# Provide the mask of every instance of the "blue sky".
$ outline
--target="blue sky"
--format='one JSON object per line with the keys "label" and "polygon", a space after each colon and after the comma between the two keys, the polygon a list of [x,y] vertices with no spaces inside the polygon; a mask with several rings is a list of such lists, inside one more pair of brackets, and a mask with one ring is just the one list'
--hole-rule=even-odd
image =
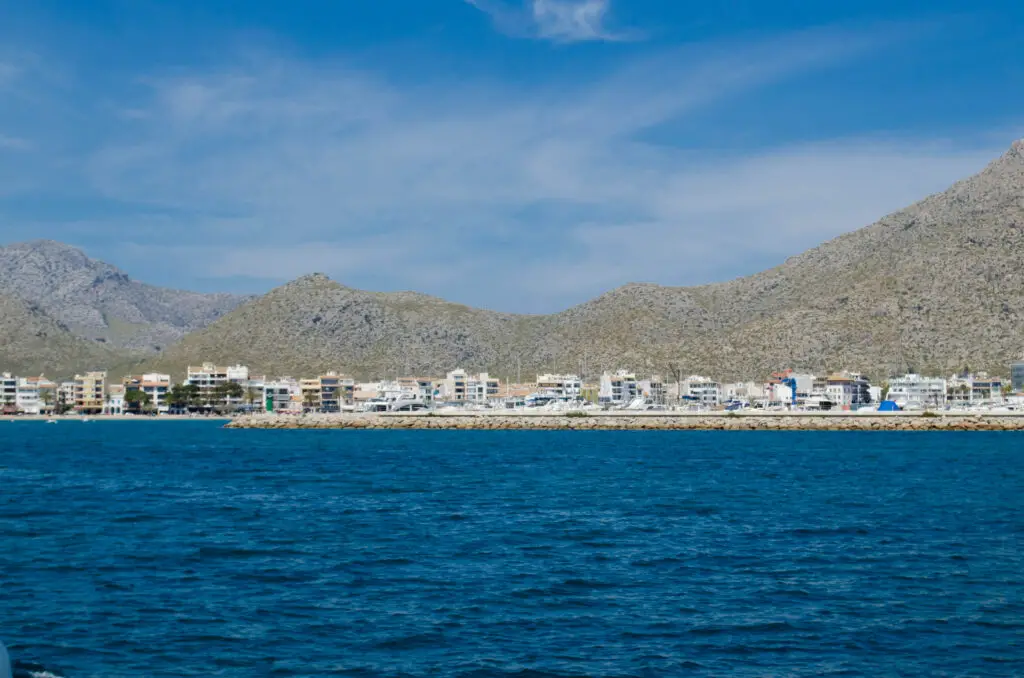
{"label": "blue sky", "polygon": [[555,311],[633,280],[687,286],[749,274],[895,210],[982,168],[1024,133],[1024,5],[1019,2],[740,0],[726,4],[631,0],[182,0],[0,1],[0,244],[42,237],[70,242],[148,282],[202,290],[261,291],[308,272],[323,271],[344,284],[374,290],[413,289],[480,306],[525,313]]}

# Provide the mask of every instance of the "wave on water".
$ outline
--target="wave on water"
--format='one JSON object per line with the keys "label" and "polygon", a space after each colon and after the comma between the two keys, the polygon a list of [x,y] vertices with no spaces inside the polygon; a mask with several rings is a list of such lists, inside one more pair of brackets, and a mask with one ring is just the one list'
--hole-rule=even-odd
{"label": "wave on water", "polygon": [[59,674],[50,671],[40,665],[34,663],[15,660],[12,665],[12,678],[65,678]]}

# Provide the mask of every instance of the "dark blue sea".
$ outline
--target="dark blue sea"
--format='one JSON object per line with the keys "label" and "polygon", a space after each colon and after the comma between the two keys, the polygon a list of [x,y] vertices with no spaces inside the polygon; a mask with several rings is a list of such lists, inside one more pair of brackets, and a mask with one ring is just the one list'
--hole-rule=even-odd
{"label": "dark blue sea", "polygon": [[21,675],[84,677],[159,676],[1017,676],[1024,675],[1024,436],[1011,433],[483,432],[228,431],[211,422],[9,423],[0,421],[0,630]]}

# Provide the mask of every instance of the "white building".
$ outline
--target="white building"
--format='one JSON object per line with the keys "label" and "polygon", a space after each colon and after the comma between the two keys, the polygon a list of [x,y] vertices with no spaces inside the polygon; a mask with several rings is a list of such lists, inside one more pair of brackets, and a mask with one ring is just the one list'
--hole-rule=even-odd
{"label": "white building", "polygon": [[721,401],[721,388],[718,382],[710,378],[697,375],[692,375],[683,380],[682,387],[682,399],[686,402],[706,407],[716,407]]}
{"label": "white building", "polygon": [[977,374],[955,375],[947,379],[947,403],[956,406],[963,406],[987,403],[1002,402],[1004,398],[1003,390],[1004,382],[1000,377],[992,377],[983,371]]}
{"label": "white building", "polygon": [[[219,367],[212,363],[207,362],[198,367],[188,366],[185,384],[198,386],[200,394],[201,401],[205,403],[212,402],[214,390],[226,383],[231,382],[240,385],[243,389],[255,387],[255,380],[250,379],[249,367],[241,365],[226,367]],[[224,404],[239,406],[244,400],[244,398],[230,399]]]}
{"label": "white building", "polygon": [[624,405],[629,403],[640,394],[639,384],[634,373],[621,369],[613,373],[604,372],[600,378],[598,396],[598,402],[602,404],[617,405]]}
{"label": "white building", "polygon": [[764,384],[753,382],[736,382],[738,383],[721,384],[721,393],[723,401],[736,401],[736,400],[752,402],[765,399],[767,396]]}
{"label": "white building", "polygon": [[890,380],[887,399],[895,402],[902,408],[921,408],[942,406],[946,403],[947,380],[939,377],[927,377],[917,374],[908,374]]}
{"label": "white building", "polygon": [[538,392],[545,395],[551,395],[561,400],[562,399],[572,400],[580,398],[582,393],[582,380],[578,375],[564,374],[543,374],[537,376],[536,384]]}
{"label": "white building", "polygon": [[276,380],[265,381],[263,385],[263,398],[265,411],[277,413],[301,413],[303,408],[301,383],[290,377],[283,377]]}
{"label": "white building", "polygon": [[651,402],[661,404],[665,404],[666,394],[666,387],[662,378],[658,375],[652,375],[651,377],[638,381],[638,387],[640,394]]}
{"label": "white building", "polygon": [[[142,375],[124,378],[124,394],[133,391],[140,391],[148,395],[149,410],[161,414],[166,414],[169,410],[168,395],[172,385],[170,374],[147,373]],[[141,412],[141,407],[134,407],[135,414]]]}
{"label": "white building", "polygon": [[127,411],[124,397],[126,390],[124,385],[111,385],[108,390],[104,407],[103,413],[109,415],[124,415]]}
{"label": "white building", "polygon": [[868,379],[861,374],[842,372],[827,376],[824,380],[824,394],[834,408],[855,408],[875,402],[872,398]]}
{"label": "white building", "polygon": [[25,414],[36,415],[52,411],[56,403],[56,391],[57,385],[44,377],[32,377],[18,378],[17,383],[16,406],[17,410]]}
{"label": "white building", "polygon": [[789,405],[793,399],[793,391],[789,384],[783,383],[783,379],[792,380],[796,385],[796,399],[799,404],[805,402],[812,396],[816,379],[813,374],[805,373],[796,373],[791,370],[773,374],[771,380],[766,386],[770,402]]}

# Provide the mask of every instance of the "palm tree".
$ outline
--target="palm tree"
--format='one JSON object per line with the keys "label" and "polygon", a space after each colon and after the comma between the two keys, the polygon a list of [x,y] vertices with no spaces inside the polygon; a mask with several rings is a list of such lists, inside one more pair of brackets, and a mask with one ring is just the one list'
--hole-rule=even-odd
{"label": "palm tree", "polygon": [[41,402],[42,400],[44,413],[50,410],[54,400],[54,395],[52,391],[48,389],[41,389],[39,395]]}
{"label": "palm tree", "polygon": [[251,387],[245,390],[245,398],[249,411],[252,412],[254,408],[254,403],[258,401],[262,402],[262,394],[261,390],[253,387]]}
{"label": "palm tree", "polygon": [[314,411],[318,409],[319,405],[319,394],[314,391],[306,391],[304,395],[304,408],[308,411]]}

